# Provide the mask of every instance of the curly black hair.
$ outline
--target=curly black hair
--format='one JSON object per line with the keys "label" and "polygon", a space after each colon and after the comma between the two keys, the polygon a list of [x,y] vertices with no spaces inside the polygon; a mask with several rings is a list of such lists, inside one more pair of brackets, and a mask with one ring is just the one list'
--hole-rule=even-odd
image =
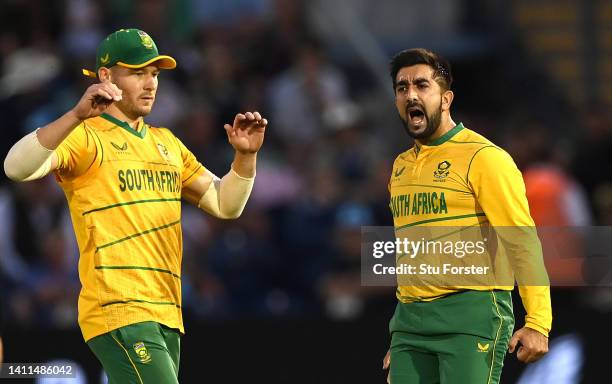
{"label": "curly black hair", "polygon": [[434,79],[440,86],[444,90],[450,90],[453,80],[450,64],[448,61],[438,54],[423,48],[413,48],[404,50],[396,54],[392,59],[390,63],[390,73],[394,90],[396,85],[396,76],[400,69],[404,67],[420,64],[424,64],[430,66],[434,71]]}

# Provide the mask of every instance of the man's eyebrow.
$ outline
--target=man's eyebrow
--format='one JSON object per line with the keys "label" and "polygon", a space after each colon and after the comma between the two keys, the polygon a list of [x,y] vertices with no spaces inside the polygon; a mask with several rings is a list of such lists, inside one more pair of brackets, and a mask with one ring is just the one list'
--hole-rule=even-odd
{"label": "man's eyebrow", "polygon": [[[430,80],[424,77],[418,77],[420,78],[415,78],[414,81],[411,82],[414,84],[418,84],[429,83]],[[410,83],[410,81],[404,78],[400,79],[396,82],[396,85],[405,85]]]}

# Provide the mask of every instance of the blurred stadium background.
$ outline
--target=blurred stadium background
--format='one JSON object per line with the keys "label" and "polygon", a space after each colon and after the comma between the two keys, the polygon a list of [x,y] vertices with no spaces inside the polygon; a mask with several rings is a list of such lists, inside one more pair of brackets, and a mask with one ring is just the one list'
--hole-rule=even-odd
{"label": "blurred stadium background", "polygon": [[[312,0],[106,0],[0,0],[0,153],[3,159],[11,145],[23,135],[57,117],[73,106],[92,79],[81,76],[81,68],[93,68],[96,46],[106,34],[123,27],[138,27],[150,33],[162,51],[177,57],[177,70],[162,73],[156,105],[147,122],[171,128],[213,173],[224,174],[233,157],[222,127],[237,111],[260,110],[270,121],[251,201],[241,219],[224,223],[184,205],[183,305],[187,336],[183,340],[180,382],[353,383],[384,383],[381,363],[389,342],[387,326],[395,304],[393,287],[367,288],[360,286],[360,225],[392,225],[386,188],[393,158],[411,145],[395,113],[387,62],[397,50],[419,46],[438,51],[451,60],[456,78],[453,117],[507,149],[524,173],[532,212],[538,225],[563,226],[612,225],[612,2],[601,0],[434,0],[430,1]],[[83,382],[100,383],[101,368],[82,340],[75,321],[79,283],[76,269],[78,256],[65,199],[52,177],[26,184],[14,184],[0,176],[0,284],[5,362],[41,362],[53,359],[72,359],[83,369]],[[607,349],[611,340],[612,300],[608,289],[553,288],[554,323],[549,357],[526,371],[513,355],[507,358],[502,383],[602,383],[610,381]],[[582,273],[581,263],[555,268],[551,273],[571,279]],[[522,324],[520,307],[516,307],[517,323]]]}

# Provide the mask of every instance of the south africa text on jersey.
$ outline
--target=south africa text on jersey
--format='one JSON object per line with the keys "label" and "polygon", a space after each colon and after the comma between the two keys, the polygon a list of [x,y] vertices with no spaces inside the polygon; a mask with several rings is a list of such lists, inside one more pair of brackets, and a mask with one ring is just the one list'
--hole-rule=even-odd
{"label": "south africa text on jersey", "polygon": [[180,174],[175,171],[156,170],[146,169],[127,169],[118,171],[119,187],[121,192],[137,190],[151,191],[172,192],[176,193],[181,191],[181,183]]}
{"label": "south africa text on jersey", "polygon": [[424,214],[447,214],[448,212],[444,192],[439,193],[433,192],[416,192],[412,194],[393,195],[390,200],[390,207],[393,217],[395,217]]}

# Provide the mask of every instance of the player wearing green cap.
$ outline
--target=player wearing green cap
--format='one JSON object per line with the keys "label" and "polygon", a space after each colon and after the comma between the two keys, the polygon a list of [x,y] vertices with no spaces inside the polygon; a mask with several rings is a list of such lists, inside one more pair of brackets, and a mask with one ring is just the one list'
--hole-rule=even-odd
{"label": "player wearing green cap", "polygon": [[10,178],[17,181],[34,180],[53,172],[66,195],[80,252],[79,273],[82,286],[78,305],[80,326],[85,340],[102,364],[111,383],[178,383],[180,336],[184,331],[181,310],[181,261],[182,257],[181,202],[183,198],[218,218],[235,218],[240,215],[250,194],[255,176],[256,156],[263,142],[267,122],[257,111],[237,114],[232,125],[224,125],[230,143],[236,152],[229,172],[220,179],[203,167],[181,141],[167,129],[149,126],[142,118],[151,112],[155,100],[160,70],[176,68],[176,61],[170,56],[160,55],[150,35],[136,29],[122,29],[109,35],[99,46],[96,61],[96,73],[84,69],[85,74],[99,79],[99,83],[90,86],[75,107],[53,122],[27,135],[15,144],[5,159],[4,168]]}
{"label": "player wearing green cap", "polygon": [[97,72],[100,68],[105,67],[110,68],[116,65],[127,68],[143,68],[154,62],[159,69],[173,69],[177,66],[175,59],[166,55],[159,55],[156,44],[146,32],[136,29],[121,29],[106,37],[98,47],[96,58],[96,73],[83,68],[83,74],[92,77],[97,77]]}

